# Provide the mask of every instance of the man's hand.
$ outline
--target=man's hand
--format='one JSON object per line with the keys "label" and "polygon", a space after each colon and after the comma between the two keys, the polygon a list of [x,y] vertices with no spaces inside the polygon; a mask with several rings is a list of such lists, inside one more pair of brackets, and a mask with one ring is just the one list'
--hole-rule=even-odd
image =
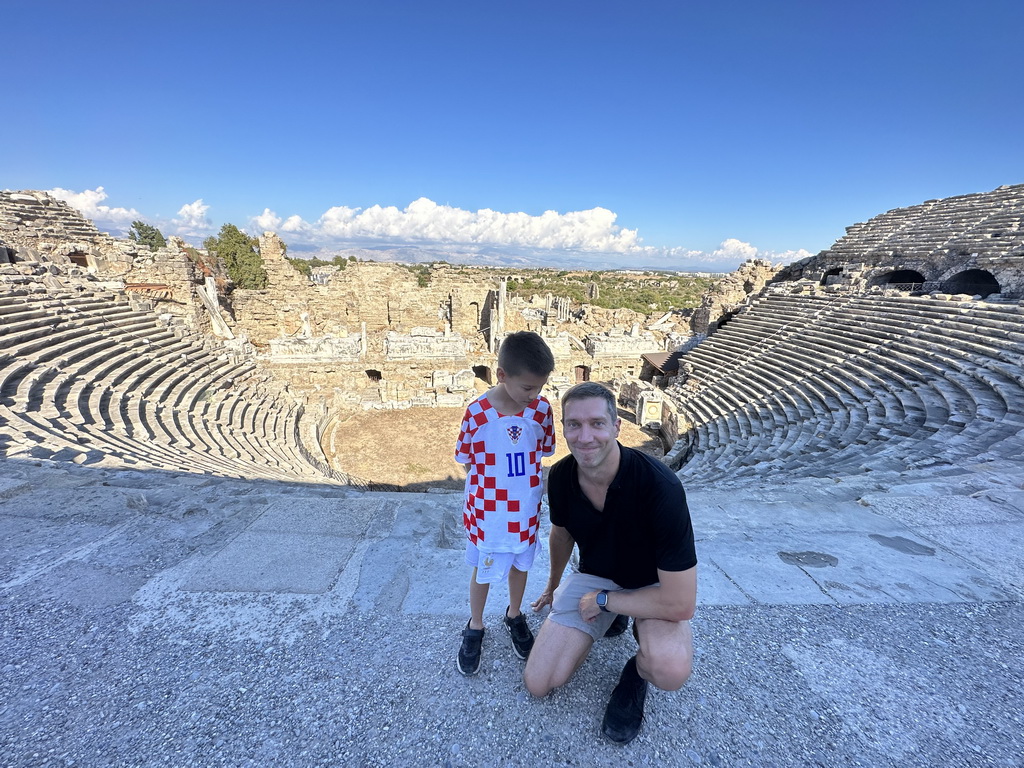
{"label": "man's hand", "polygon": [[578,610],[581,618],[588,623],[593,622],[602,611],[596,602],[596,597],[600,590],[594,590],[583,595],[580,600]]}
{"label": "man's hand", "polygon": [[540,612],[545,606],[549,606],[553,604],[553,588],[547,587],[531,605],[533,612]]}

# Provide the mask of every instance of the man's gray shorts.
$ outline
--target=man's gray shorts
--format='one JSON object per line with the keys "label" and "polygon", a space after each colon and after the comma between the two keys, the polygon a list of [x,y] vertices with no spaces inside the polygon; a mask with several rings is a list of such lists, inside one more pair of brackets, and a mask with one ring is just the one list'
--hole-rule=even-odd
{"label": "man's gray shorts", "polygon": [[616,583],[608,579],[584,573],[572,572],[565,577],[553,595],[552,608],[548,618],[561,625],[577,629],[597,640],[603,636],[615,618],[617,614],[609,612],[601,612],[593,622],[587,623],[579,614],[579,602],[584,594],[596,590],[623,591]]}

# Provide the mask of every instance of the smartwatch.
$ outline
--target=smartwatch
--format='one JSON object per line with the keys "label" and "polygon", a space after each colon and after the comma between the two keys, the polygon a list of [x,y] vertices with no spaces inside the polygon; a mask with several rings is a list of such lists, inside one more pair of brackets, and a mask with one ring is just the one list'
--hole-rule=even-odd
{"label": "smartwatch", "polygon": [[602,612],[609,612],[607,605],[608,596],[609,590],[605,589],[598,592],[595,599],[597,604],[599,608]]}

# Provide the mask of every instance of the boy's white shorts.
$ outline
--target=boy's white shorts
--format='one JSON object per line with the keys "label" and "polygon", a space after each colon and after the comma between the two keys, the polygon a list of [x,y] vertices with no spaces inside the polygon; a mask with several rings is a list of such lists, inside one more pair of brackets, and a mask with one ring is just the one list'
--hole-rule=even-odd
{"label": "boy's white shorts", "polygon": [[467,541],[465,560],[467,564],[476,568],[476,582],[482,584],[487,584],[505,580],[512,567],[524,572],[529,570],[533,563],[539,546],[536,541],[521,553],[493,552],[482,552],[471,541]]}

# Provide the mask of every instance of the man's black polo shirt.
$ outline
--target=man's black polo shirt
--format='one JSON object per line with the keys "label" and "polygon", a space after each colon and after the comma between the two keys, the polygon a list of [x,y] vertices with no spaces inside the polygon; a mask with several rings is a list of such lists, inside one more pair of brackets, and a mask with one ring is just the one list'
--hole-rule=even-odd
{"label": "man's black polo shirt", "polygon": [[603,511],[598,512],[586,497],[579,485],[576,459],[570,454],[552,466],[548,480],[548,490],[551,524],[566,528],[580,548],[580,571],[613,580],[623,588],[632,589],[650,585],[658,581],[657,570],[682,571],[697,565],[693,532],[684,490],[678,478],[661,462],[641,452],[619,444],[620,466],[608,490]]}

